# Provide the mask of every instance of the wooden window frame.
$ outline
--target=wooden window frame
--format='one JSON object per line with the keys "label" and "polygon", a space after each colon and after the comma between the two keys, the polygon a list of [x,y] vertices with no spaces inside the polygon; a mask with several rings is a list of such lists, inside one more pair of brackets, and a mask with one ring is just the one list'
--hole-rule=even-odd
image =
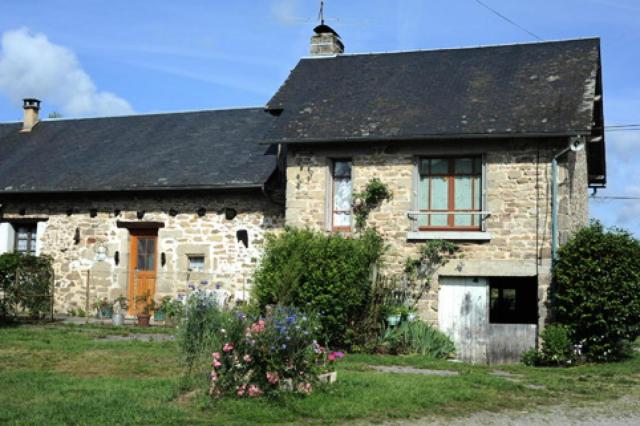
{"label": "wooden window frame", "polygon": [[[15,223],[11,224],[14,229],[14,253],[16,253],[35,256],[37,252],[37,222],[22,222],[20,223]],[[20,251],[18,247],[20,239],[19,227],[25,227],[29,228],[29,232],[27,232],[27,247],[26,251]]]}
{"label": "wooden window frame", "polygon": [[348,178],[351,183],[351,196],[353,196],[353,162],[351,158],[336,158],[331,160],[330,176],[331,180],[330,209],[331,218],[330,216],[331,230],[334,232],[351,232],[352,228],[351,224],[348,226],[334,226],[334,220],[336,213],[348,212],[352,222],[353,219],[353,213],[352,208],[345,210],[337,210],[335,207],[336,181],[339,180],[346,180],[346,177],[335,177],[335,165],[339,162],[348,162],[351,164],[350,171]]}
{"label": "wooden window frame", "polygon": [[[483,219],[480,214],[471,215],[472,226],[455,225],[455,214],[450,213],[467,212],[474,212],[479,213],[483,211],[484,197],[483,193],[484,183],[484,160],[482,155],[460,155],[458,156],[422,156],[418,158],[418,183],[424,175],[430,177],[427,192],[427,209],[419,208],[419,200],[416,204],[417,210],[421,212],[431,212],[433,213],[426,216],[428,221],[427,225],[418,226],[418,231],[450,231],[473,232],[483,231]],[[455,176],[469,176],[473,178],[471,187],[472,191],[471,196],[472,203],[475,203],[478,194],[475,193],[476,189],[475,180],[480,179],[478,187],[480,192],[480,205],[474,209],[455,209]],[[448,201],[448,206],[447,210],[437,209],[431,209],[431,177],[447,177]],[[433,174],[431,171],[431,164],[429,161],[429,170],[428,174],[422,174],[422,160],[433,160],[435,159],[447,160],[448,164],[448,168],[447,173],[437,173]],[[470,174],[455,174],[455,160],[468,159],[472,160],[472,170]],[[447,215],[447,226],[430,226],[432,215]],[[479,164],[479,170],[476,170],[476,164]],[[421,198],[418,192],[418,200]],[[432,212],[441,212],[442,214]]]}

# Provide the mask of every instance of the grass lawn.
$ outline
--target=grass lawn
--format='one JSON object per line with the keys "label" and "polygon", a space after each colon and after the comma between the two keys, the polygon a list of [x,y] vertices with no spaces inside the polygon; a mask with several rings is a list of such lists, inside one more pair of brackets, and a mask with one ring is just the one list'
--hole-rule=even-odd
{"label": "grass lawn", "polygon": [[[190,385],[181,380],[181,364],[176,343],[172,341],[155,342],[137,341],[106,341],[102,338],[110,334],[123,334],[142,331],[128,328],[116,329],[106,326],[77,326],[50,325],[0,328],[0,424],[187,424],[316,423],[332,423],[358,420],[374,422],[398,418],[418,418],[422,416],[459,416],[478,410],[516,409],[560,402],[578,403],[616,398],[625,395],[640,397],[640,356],[625,362],[606,365],[588,365],[565,369],[531,368],[520,365],[500,368],[514,375],[506,378],[489,374],[497,368],[431,360],[416,356],[397,357],[389,356],[348,355],[340,365],[338,383],[307,398],[293,396],[280,400],[228,400],[213,402],[206,398],[204,384]],[[381,373],[371,370],[370,365],[402,365],[422,368],[457,370],[460,375],[449,377]]]}

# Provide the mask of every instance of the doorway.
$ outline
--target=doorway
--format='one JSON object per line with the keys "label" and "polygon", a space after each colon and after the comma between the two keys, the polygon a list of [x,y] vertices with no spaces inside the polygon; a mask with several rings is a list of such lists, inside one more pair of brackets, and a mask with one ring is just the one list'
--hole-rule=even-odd
{"label": "doorway", "polygon": [[130,247],[129,282],[129,305],[128,314],[135,315],[141,312],[144,307],[144,302],[138,302],[138,298],[147,296],[154,299],[156,289],[157,261],[157,238],[158,233],[157,229],[130,229]]}

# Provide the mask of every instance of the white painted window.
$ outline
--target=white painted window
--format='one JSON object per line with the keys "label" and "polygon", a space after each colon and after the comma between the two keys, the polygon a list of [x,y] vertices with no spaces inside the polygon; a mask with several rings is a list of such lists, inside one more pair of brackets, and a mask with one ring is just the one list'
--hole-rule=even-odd
{"label": "white painted window", "polygon": [[2,222],[0,225],[0,254],[9,253],[14,251],[15,232],[13,227],[10,223],[6,222]]}
{"label": "white painted window", "polygon": [[351,160],[345,159],[334,160],[332,170],[332,200],[331,204],[332,222],[332,230],[337,231],[350,231],[352,219],[352,179],[351,175],[352,169],[352,164]]}
{"label": "white painted window", "polygon": [[189,255],[188,258],[188,265],[189,271],[194,272],[204,272],[205,266],[205,259],[203,255]]}

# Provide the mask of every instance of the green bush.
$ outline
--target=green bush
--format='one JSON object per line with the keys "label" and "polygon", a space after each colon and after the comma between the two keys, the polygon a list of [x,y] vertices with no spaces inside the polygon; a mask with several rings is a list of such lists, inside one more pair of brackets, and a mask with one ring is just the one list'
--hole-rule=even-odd
{"label": "green bush", "polygon": [[541,347],[539,351],[532,349],[522,354],[522,362],[527,365],[563,366],[574,365],[581,353],[581,346],[573,343],[570,337],[570,331],[568,327],[556,324],[551,324],[546,326],[540,336],[542,341]]}
{"label": "green bush", "polygon": [[383,252],[383,243],[381,237],[370,228],[357,237],[348,237],[338,234],[326,234],[309,230],[288,228],[282,234],[268,236],[263,257],[254,277],[254,296],[263,311],[267,305],[278,305],[296,306],[306,311],[319,313],[324,334],[332,345],[344,347],[354,343],[365,334],[362,329],[372,291],[372,271],[376,266]]}
{"label": "green bush", "polygon": [[560,248],[557,261],[554,267],[554,279],[550,297],[555,321],[569,327],[573,341],[583,344],[585,357],[594,361],[607,361],[619,359],[628,355],[629,342],[634,341],[640,334],[640,243],[627,232],[619,229],[605,230],[599,222],[594,222],[589,226],[581,229],[573,238]]}
{"label": "green bush", "polygon": [[51,311],[52,295],[52,283],[53,275],[51,258],[44,256],[39,257],[14,253],[0,254],[0,320],[10,320],[23,313],[32,318],[40,318]]}
{"label": "green bush", "polygon": [[455,353],[455,348],[454,344],[449,337],[429,324],[422,321],[417,320],[415,321],[403,321],[396,327],[387,328],[381,340],[381,344],[384,349],[392,353],[399,354],[418,354],[435,358],[447,358]]}

